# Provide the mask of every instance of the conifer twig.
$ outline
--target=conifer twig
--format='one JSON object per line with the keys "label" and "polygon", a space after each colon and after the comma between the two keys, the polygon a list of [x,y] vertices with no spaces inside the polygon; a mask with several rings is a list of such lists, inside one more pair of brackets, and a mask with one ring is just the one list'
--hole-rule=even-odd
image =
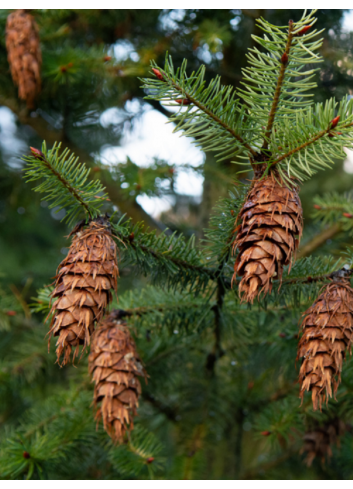
{"label": "conifer twig", "polygon": [[274,95],[271,109],[269,115],[268,123],[266,129],[262,150],[268,150],[269,139],[271,135],[276,113],[278,106],[286,68],[288,65],[289,58],[289,54],[293,38],[293,21],[291,20],[289,21],[288,36],[286,46],[283,54],[281,60],[281,66]]}
{"label": "conifer twig", "polygon": [[100,208],[104,202],[109,200],[104,188],[99,180],[88,180],[90,170],[86,168],[85,163],[79,163],[78,159],[66,149],[59,155],[61,144],[60,142],[57,146],[56,142],[51,149],[47,150],[46,143],[42,143],[42,151],[31,147],[31,155],[23,158],[27,163],[25,176],[27,182],[36,181],[42,182],[34,188],[35,191],[44,194],[46,200],[50,202],[49,208],[55,208],[58,210],[65,209],[66,213],[64,217],[70,223],[74,222],[83,210],[90,219],[97,218],[100,214]]}
{"label": "conifer twig", "polygon": [[[269,164],[268,169],[284,160],[285,159],[302,150],[314,143],[326,135],[331,133],[332,129],[337,125],[339,117],[330,122],[328,126],[325,130],[320,131],[305,142],[282,155]],[[353,124],[349,124],[340,127],[340,129],[349,127],[353,125]]]}
{"label": "conifer twig", "polygon": [[229,126],[203,104],[201,103],[195,98],[187,92],[179,85],[172,80],[169,79],[163,70],[163,76],[167,78],[169,82],[171,82],[174,88],[181,93],[193,104],[205,113],[232,135],[244,148],[248,150],[250,154],[255,158],[258,154],[240,135],[236,133],[234,129]]}
{"label": "conifer twig", "polygon": [[42,151],[31,147],[31,153],[34,158],[43,162],[43,164],[62,184],[74,197],[78,202],[86,211],[92,218],[90,208],[84,200],[79,194],[77,190],[72,186],[68,180],[64,178],[62,174],[56,170],[52,164],[48,161]]}

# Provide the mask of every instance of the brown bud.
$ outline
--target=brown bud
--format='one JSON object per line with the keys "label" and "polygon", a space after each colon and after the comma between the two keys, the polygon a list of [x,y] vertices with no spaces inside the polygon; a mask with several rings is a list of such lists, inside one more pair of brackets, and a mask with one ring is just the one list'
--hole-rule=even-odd
{"label": "brown bud", "polygon": [[279,337],[284,338],[286,337],[286,334],[282,332],[280,334],[279,332]]}
{"label": "brown bud", "polygon": [[67,65],[67,68],[69,68],[73,67],[73,63],[71,62],[70,61]]}
{"label": "brown bud", "polygon": [[186,98],[182,99],[177,99],[174,101],[181,105],[187,105],[191,104],[191,101],[189,99]]}
{"label": "brown bud", "polygon": [[30,147],[30,148],[32,155],[33,156],[37,159],[42,160],[44,159],[44,153],[36,148]]}
{"label": "brown bud", "polygon": [[13,316],[17,315],[17,312],[12,310],[9,310],[8,312],[7,310],[5,314],[8,316]]}
{"label": "brown bud", "polygon": [[322,207],[316,204],[312,206],[315,207],[313,208],[320,210],[321,208]]}
{"label": "brown bud", "polygon": [[296,36],[300,36],[305,34],[312,26],[310,25],[306,26],[304,26],[300,31],[296,33]]}
{"label": "brown bud", "polygon": [[154,457],[150,457],[146,459],[146,463],[148,464],[152,463],[155,459]]}
{"label": "brown bud", "polygon": [[231,210],[231,215],[234,216],[234,210]]}
{"label": "brown bud", "polygon": [[261,432],[262,437],[263,436],[267,436],[266,437],[272,434],[271,433],[270,431],[265,431]]}
{"label": "brown bud", "polygon": [[175,172],[174,168],[169,168],[168,172],[169,170],[169,173],[174,174]]}
{"label": "brown bud", "polygon": [[139,184],[136,185],[136,190],[138,190],[138,191],[142,189],[142,186]]}
{"label": "brown bud", "polygon": [[63,74],[64,73],[67,71],[67,66],[60,66],[60,70]]}
{"label": "brown bud", "polygon": [[113,58],[110,56],[105,56],[103,59],[103,61],[107,62],[111,60]]}
{"label": "brown bud", "polygon": [[164,78],[160,71],[158,69],[152,68],[152,71],[159,80],[164,81]]}
{"label": "brown bud", "polygon": [[255,382],[252,381],[248,382],[248,387],[247,385],[248,390],[249,390],[253,389],[254,385],[254,383]]}
{"label": "brown bud", "polygon": [[25,459],[29,459],[30,458],[30,454],[26,451],[23,452],[23,456]]}
{"label": "brown bud", "polygon": [[129,236],[128,238],[130,242],[131,243],[134,239],[134,233],[132,232]]}
{"label": "brown bud", "polygon": [[340,116],[338,116],[334,118],[330,123],[330,128],[332,129],[337,126],[338,122],[339,122]]}
{"label": "brown bud", "polygon": [[288,63],[288,56],[286,52],[284,53],[283,54],[281,58],[281,62],[284,66],[285,65]]}
{"label": "brown bud", "polygon": [[349,213],[343,213],[342,215],[347,218],[353,218],[353,215]]}

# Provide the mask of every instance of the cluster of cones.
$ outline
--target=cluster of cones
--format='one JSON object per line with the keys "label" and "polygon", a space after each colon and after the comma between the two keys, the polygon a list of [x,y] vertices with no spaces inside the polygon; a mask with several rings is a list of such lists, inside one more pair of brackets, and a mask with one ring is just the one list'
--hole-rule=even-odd
{"label": "cluster of cones", "polygon": [[[235,231],[237,235],[233,245],[233,251],[238,253],[234,268],[233,282],[240,276],[239,291],[241,299],[251,303],[262,294],[271,293],[274,279],[281,283],[284,266],[289,265],[289,270],[299,245],[303,227],[302,209],[297,185],[288,179],[284,182],[275,170],[266,175],[259,164],[259,170],[238,217],[240,224],[236,223]],[[96,323],[100,322],[111,299],[111,290],[116,290],[118,271],[116,256],[116,246],[104,221],[95,220],[84,230],[76,233],[68,255],[60,265],[53,294],[52,317],[50,336],[57,336],[57,360],[64,365],[68,362],[73,351],[73,360],[78,354],[80,345],[85,349],[89,344]],[[306,391],[311,391],[314,410],[320,408],[323,402],[336,393],[346,352],[351,348],[353,331],[353,292],[350,286],[348,274],[336,276],[330,284],[324,287],[318,299],[305,313],[301,328],[302,334],[299,344],[298,357],[303,359],[300,371],[301,398]],[[38,27],[32,15],[24,9],[19,9],[8,15],[6,27],[6,44],[13,83],[19,86],[19,97],[26,101],[28,108],[33,108],[35,99],[41,88],[40,68],[42,64]],[[119,337],[123,334],[128,335],[127,329],[110,318],[93,343],[98,350],[104,343],[101,337],[109,324]],[[102,413],[105,425],[117,426],[114,420],[107,421],[112,412],[121,414],[123,408],[107,402],[102,403]],[[94,373],[97,379],[96,400],[100,400],[103,396],[97,392],[114,392],[112,400],[120,388],[110,386],[103,389],[101,384],[106,377]],[[137,386],[134,394],[124,394],[124,398],[129,398],[128,407],[134,411],[139,391]],[[132,353],[136,358],[133,342],[126,340]],[[111,341],[115,348],[120,348],[122,341]],[[105,359],[114,352],[105,350]],[[119,437],[124,430],[120,428],[115,430]],[[154,70],[157,77],[163,77],[158,70]],[[126,415],[124,419],[127,424],[131,419]],[[138,371],[132,370],[136,376]]]}
{"label": "cluster of cones", "polygon": [[[239,293],[241,300],[251,303],[262,294],[271,293],[274,279],[281,283],[284,265],[289,265],[289,271],[299,245],[303,227],[302,209],[296,184],[285,183],[275,171],[271,175],[259,177],[253,182],[244,204],[239,213],[235,227],[236,237],[233,246],[233,252],[238,252],[234,267],[233,283],[240,276]],[[311,391],[313,410],[322,409],[323,403],[336,394],[340,382],[343,362],[353,343],[353,290],[350,284],[350,271],[344,269],[331,275],[330,282],[321,289],[319,296],[312,305],[303,315],[301,324],[297,358],[302,360],[299,376],[300,396],[303,402],[305,392]],[[316,457],[323,463],[332,457],[332,447],[340,444],[340,438],[347,430],[346,424],[337,418],[321,425],[318,423],[304,434],[302,452],[306,454],[305,462],[309,467]]]}
{"label": "cluster of cones", "polygon": [[[81,345],[83,352],[90,343],[91,351],[89,358],[89,370],[95,383],[94,400],[97,410],[96,420],[102,418],[104,427],[114,441],[122,441],[126,431],[133,428],[133,417],[136,413],[141,386],[137,376],[147,377],[136,350],[135,344],[125,323],[120,319],[118,310],[103,318],[112,297],[111,291],[117,289],[118,266],[117,261],[117,247],[110,230],[109,221],[105,218],[101,217],[91,221],[87,226],[76,229],[68,254],[59,266],[54,290],[52,294],[53,303],[50,313],[52,317],[49,334],[49,343],[52,336],[58,337],[56,345],[57,363],[64,365],[77,357]],[[98,328],[95,332],[95,326],[99,322]]]}
{"label": "cluster of cones", "polygon": [[[253,303],[254,299],[271,292],[274,279],[281,283],[284,265],[289,265],[289,271],[301,238],[303,226],[302,209],[296,184],[283,181],[275,171],[266,176],[260,175],[253,183],[238,217],[240,223],[235,226],[236,238],[233,245],[233,251],[238,253],[234,268],[233,282],[240,276],[239,291],[242,300]],[[329,284],[324,286],[318,298],[310,308],[305,312],[301,327],[301,336],[298,349],[298,359],[302,358],[299,380],[301,385],[300,396],[303,400],[305,391],[311,391],[314,410],[322,407],[322,403],[335,394],[341,379],[342,364],[347,352],[351,349],[353,338],[353,291],[350,285],[350,272],[343,270],[333,276]]]}
{"label": "cluster of cones", "polygon": [[[133,425],[132,417],[135,413],[141,388],[137,376],[146,376],[125,323],[114,313],[102,320],[112,297],[111,290],[116,290],[118,273],[116,245],[112,237],[108,221],[101,217],[76,230],[68,255],[59,266],[54,290],[49,337],[57,336],[57,362],[63,365],[67,364],[72,356],[74,361],[78,355],[80,346],[85,350],[93,338],[89,360],[91,373],[96,384],[94,397],[96,404],[100,404],[97,415],[103,418],[104,426],[114,439],[121,440],[127,428]],[[296,251],[302,231],[302,211],[297,188],[286,184],[273,173],[265,178],[256,180],[240,213],[241,223],[236,229],[237,235],[234,246],[239,252],[235,265],[235,280],[237,274],[242,277],[238,287],[243,300],[251,302],[262,293],[270,293],[273,279],[281,279],[284,265],[290,265]],[[336,393],[340,380],[343,360],[352,343],[353,333],[353,291],[350,286],[349,271],[343,270],[334,275],[330,283],[324,286],[317,300],[304,314],[297,357],[303,359],[300,371],[301,398],[307,390],[311,392],[314,410],[322,407],[322,403]],[[100,323],[99,329],[94,333],[96,323]]]}
{"label": "cluster of cones", "polygon": [[18,9],[12,13],[7,17],[6,32],[6,45],[11,73],[12,78],[14,82],[18,87],[18,94],[20,99],[25,100],[29,109],[33,109],[35,105],[35,99],[41,89],[41,78],[40,74],[42,59],[38,31],[38,27],[33,16],[24,9]]}

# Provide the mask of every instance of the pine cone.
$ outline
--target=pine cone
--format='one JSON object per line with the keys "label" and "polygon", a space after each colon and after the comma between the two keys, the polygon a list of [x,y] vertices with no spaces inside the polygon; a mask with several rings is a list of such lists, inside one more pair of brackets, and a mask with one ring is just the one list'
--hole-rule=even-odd
{"label": "pine cone", "polygon": [[32,109],[35,105],[34,103],[36,95],[41,91],[41,79],[40,72],[42,59],[38,31],[38,27],[33,17],[23,9],[19,9],[9,15],[7,19],[6,30],[6,46],[8,54],[8,61],[10,65],[11,73],[14,82],[19,88],[19,97],[27,102],[27,108]]}
{"label": "pine cone", "polygon": [[94,330],[94,324],[102,319],[105,310],[112,298],[110,289],[117,289],[118,268],[117,263],[117,248],[108,228],[108,224],[103,217],[90,222],[86,229],[76,232],[68,254],[59,266],[52,298],[56,299],[49,314],[54,313],[50,326],[49,343],[52,335],[59,336],[56,350],[58,364],[63,353],[64,355],[62,364],[65,365],[70,359],[72,348],[75,348],[73,360],[78,356],[79,345],[84,345],[83,351],[90,342],[90,336]]}
{"label": "pine cone", "polygon": [[119,311],[114,311],[101,322],[98,330],[94,333],[89,358],[89,371],[95,383],[94,398],[95,405],[101,403],[96,415],[97,420],[103,418],[104,428],[115,442],[122,440],[126,431],[133,429],[133,416],[137,415],[138,399],[141,392],[141,386],[137,376],[144,376],[146,381],[146,373],[136,351],[136,347],[125,322],[119,319]]}
{"label": "pine cone", "polygon": [[313,410],[322,409],[322,402],[336,394],[341,378],[342,363],[346,354],[346,350],[351,348],[353,337],[353,292],[349,280],[343,271],[338,273],[334,280],[329,284],[324,286],[318,298],[310,308],[305,312],[301,327],[302,335],[299,342],[297,359],[304,357],[300,370],[299,379],[301,386],[300,396],[303,402],[305,391],[312,391]]}
{"label": "pine cone", "polygon": [[300,453],[306,453],[305,463],[309,467],[311,466],[313,461],[316,457],[320,458],[322,463],[332,457],[332,447],[335,443],[339,448],[340,444],[340,438],[346,431],[346,425],[341,419],[335,419],[322,426],[318,426],[311,430],[305,433],[303,439],[304,443]]}
{"label": "pine cone", "polygon": [[297,187],[293,184],[290,188],[287,183],[282,182],[279,176],[273,173],[266,177],[255,181],[248,195],[245,203],[238,216],[242,222],[235,230],[238,234],[233,246],[233,252],[238,249],[239,253],[234,266],[233,281],[237,275],[242,277],[239,286],[239,293],[243,300],[252,303],[261,292],[265,294],[271,292],[273,278],[281,280],[284,266],[291,265],[294,253],[298,247],[303,225],[302,209]]}

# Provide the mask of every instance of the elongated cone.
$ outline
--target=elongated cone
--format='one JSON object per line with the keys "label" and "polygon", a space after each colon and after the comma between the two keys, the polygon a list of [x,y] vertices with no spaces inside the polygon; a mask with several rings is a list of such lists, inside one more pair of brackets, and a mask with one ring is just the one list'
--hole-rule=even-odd
{"label": "elongated cone", "polygon": [[291,264],[299,244],[303,226],[302,209],[297,187],[281,181],[279,176],[272,172],[270,175],[255,181],[239,214],[238,218],[242,221],[235,229],[237,236],[233,246],[233,252],[238,249],[239,253],[234,266],[233,282],[237,275],[242,276],[239,286],[239,294],[244,301],[251,302],[261,293],[266,294],[272,291],[272,279],[282,279],[283,267]]}
{"label": "elongated cone", "polygon": [[299,381],[301,385],[300,396],[303,402],[305,391],[311,391],[314,410],[321,409],[323,401],[327,403],[329,398],[336,394],[341,378],[342,363],[346,355],[346,351],[351,348],[353,337],[353,291],[349,283],[348,272],[341,270],[334,278],[332,282],[324,286],[318,298],[310,308],[305,312],[301,327],[302,335],[299,342],[297,359],[303,358],[299,376]]}
{"label": "elongated cone", "polygon": [[303,438],[304,443],[300,453],[306,453],[305,464],[310,467],[315,458],[320,458],[322,463],[329,460],[332,456],[332,446],[336,444],[338,448],[340,445],[340,437],[347,431],[346,424],[341,420],[337,418],[330,421],[322,426],[317,426],[311,430],[306,432]]}
{"label": "elongated cone", "polygon": [[103,418],[104,428],[115,442],[122,441],[126,431],[133,429],[133,417],[137,414],[138,400],[141,390],[141,386],[137,376],[147,376],[136,350],[135,344],[124,321],[119,318],[119,311],[114,311],[101,322],[92,339],[91,352],[89,356],[89,371],[95,384],[94,397],[95,406],[99,405],[96,416],[97,421]]}
{"label": "elongated cone", "polygon": [[74,349],[73,361],[78,354],[80,344],[85,348],[90,342],[90,337],[94,330],[95,323],[101,320],[108,305],[112,298],[110,289],[117,289],[118,268],[117,263],[117,248],[109,229],[109,222],[104,218],[98,218],[89,223],[87,228],[76,232],[67,256],[58,267],[55,288],[51,296],[55,301],[49,314],[53,314],[49,334],[49,343],[52,335],[58,336],[56,353],[58,364],[63,353],[62,366],[70,360],[72,349]]}
{"label": "elongated cone", "polygon": [[32,15],[28,13],[23,9],[19,9],[9,15],[7,19],[6,30],[6,45],[11,73],[14,82],[19,88],[19,97],[27,102],[27,107],[31,109],[35,106],[34,102],[37,95],[41,89],[41,78],[40,74],[42,59],[38,31],[38,27]]}

